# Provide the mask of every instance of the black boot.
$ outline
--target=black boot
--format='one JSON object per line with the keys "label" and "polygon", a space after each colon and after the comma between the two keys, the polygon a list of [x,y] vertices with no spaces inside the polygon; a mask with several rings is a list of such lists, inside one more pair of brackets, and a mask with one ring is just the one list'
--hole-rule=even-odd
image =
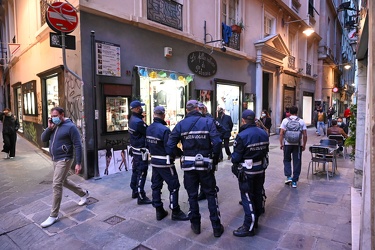
{"label": "black boot", "polygon": [[132,194],[132,198],[134,199],[139,197],[137,196],[139,196],[137,191],[133,191]]}
{"label": "black boot", "polygon": [[156,207],[156,219],[159,221],[166,217],[168,214],[169,213],[165,210],[164,210],[163,206],[159,206],[161,207]]}
{"label": "black boot", "polygon": [[233,231],[233,235],[238,237],[242,237],[253,236],[255,235],[254,230],[253,228],[250,232],[248,227],[244,225],[240,227],[238,229]]}
{"label": "black boot", "polygon": [[191,228],[195,234],[200,234],[201,232],[201,226],[202,225],[198,224],[191,223]]}
{"label": "black boot", "polygon": [[205,193],[201,191],[198,196],[198,201],[203,200],[207,199],[206,198],[206,197]]}
{"label": "black boot", "polygon": [[189,220],[189,217],[179,208],[172,210],[172,214],[171,219],[177,221],[184,221]]}
{"label": "black boot", "polygon": [[224,230],[224,228],[222,224],[221,223],[219,228],[214,228],[213,231],[214,237],[219,237],[223,234]]}
{"label": "black boot", "polygon": [[138,197],[138,203],[137,201],[138,205],[152,204],[152,201],[145,195],[140,195],[144,198]]}

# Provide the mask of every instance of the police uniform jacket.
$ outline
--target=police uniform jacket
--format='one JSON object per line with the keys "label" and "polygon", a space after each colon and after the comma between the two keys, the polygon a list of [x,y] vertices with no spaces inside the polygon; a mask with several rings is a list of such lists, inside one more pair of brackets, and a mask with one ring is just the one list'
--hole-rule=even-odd
{"label": "police uniform jacket", "polygon": [[256,124],[246,124],[241,127],[240,131],[235,140],[233,145],[234,151],[232,154],[232,163],[240,166],[244,166],[246,160],[252,160],[253,164],[251,169],[245,169],[246,172],[254,172],[259,171],[264,169],[263,164],[264,159],[269,151],[269,137],[267,133],[262,129],[256,126]]}
{"label": "police uniform jacket", "polygon": [[[174,157],[173,152],[169,150],[167,146],[167,142],[169,138],[171,132],[166,123],[163,119],[156,117],[151,125],[147,128],[146,135],[146,144],[150,152],[151,156],[151,166],[156,167],[169,167],[174,165]],[[167,154],[169,157],[169,163],[167,163]]]}
{"label": "police uniform jacket", "polygon": [[[167,145],[170,151],[174,149],[180,140],[183,146],[183,154],[181,167],[184,171],[193,170],[207,170],[209,162],[206,160],[210,157],[218,157],[221,149],[222,140],[220,138],[220,134],[217,130],[213,118],[205,117],[199,112],[194,110],[185,115],[187,116],[177,124],[171,133]],[[204,166],[195,166],[195,161],[191,159],[200,153],[205,159]]]}
{"label": "police uniform jacket", "polygon": [[143,116],[143,115],[136,113],[132,112],[132,115],[129,121],[129,125],[130,143],[134,150],[144,148],[146,147],[146,143],[145,138],[146,140],[146,134],[147,124],[142,120]]}

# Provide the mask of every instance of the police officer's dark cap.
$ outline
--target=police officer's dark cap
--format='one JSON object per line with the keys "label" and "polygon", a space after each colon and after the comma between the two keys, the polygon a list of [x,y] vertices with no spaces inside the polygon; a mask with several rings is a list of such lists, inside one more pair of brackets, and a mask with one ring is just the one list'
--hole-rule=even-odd
{"label": "police officer's dark cap", "polygon": [[198,103],[198,108],[205,108],[205,104],[204,104],[201,102]]}
{"label": "police officer's dark cap", "polygon": [[244,110],[242,114],[242,118],[248,120],[254,120],[255,118],[255,114],[252,110],[246,109],[248,110]]}
{"label": "police officer's dark cap", "polygon": [[165,114],[165,108],[162,106],[156,106],[154,109],[154,113],[157,114]]}
{"label": "police officer's dark cap", "polygon": [[133,109],[137,107],[143,106],[146,104],[144,103],[143,103],[138,100],[135,100],[131,102],[130,105],[130,109]]}
{"label": "police officer's dark cap", "polygon": [[196,108],[198,105],[198,101],[196,100],[189,100],[186,105],[186,108],[189,109]]}

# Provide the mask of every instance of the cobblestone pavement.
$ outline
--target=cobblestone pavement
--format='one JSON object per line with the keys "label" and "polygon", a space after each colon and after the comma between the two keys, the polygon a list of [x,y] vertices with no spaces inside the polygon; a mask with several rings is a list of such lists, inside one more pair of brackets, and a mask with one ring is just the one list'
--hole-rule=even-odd
{"label": "cobblestone pavement", "polygon": [[[260,218],[259,227],[254,237],[237,238],[232,235],[232,231],[242,225],[243,217],[243,209],[238,203],[240,196],[236,179],[231,173],[229,161],[220,162],[216,177],[220,191],[218,195],[222,221],[226,232],[219,238],[214,238],[206,201],[199,201],[202,217],[202,234],[196,235],[191,231],[189,221],[172,221],[169,216],[161,221],[156,221],[154,208],[150,205],[137,205],[136,199],[132,199],[129,186],[131,173],[126,171],[96,179],[85,180],[76,174],[70,178],[90,191],[89,204],[82,207],[78,206],[79,197],[65,188],[60,213],[60,220],[49,228],[43,229],[39,224],[49,216],[52,198],[51,182],[52,178],[52,166],[49,156],[20,136],[18,136],[16,157],[12,159],[0,159],[0,249],[160,249],[164,250],[189,249],[294,249],[351,249],[351,189],[354,165],[349,159],[338,158],[338,173],[328,181],[325,174],[306,176],[310,155],[308,150],[304,151],[302,173],[296,189],[284,184],[282,152],[279,148],[278,135],[271,135],[270,140],[270,165],[267,170],[265,187],[267,197],[265,214]],[[188,212],[187,194],[182,186],[180,192],[180,204],[183,211]],[[315,129],[308,128],[308,146],[319,142],[321,138],[315,135]],[[151,174],[149,170],[146,185],[147,196],[151,197],[150,180]],[[164,184],[163,193],[164,206],[167,210],[168,192]],[[178,166],[181,184],[182,172]]]}

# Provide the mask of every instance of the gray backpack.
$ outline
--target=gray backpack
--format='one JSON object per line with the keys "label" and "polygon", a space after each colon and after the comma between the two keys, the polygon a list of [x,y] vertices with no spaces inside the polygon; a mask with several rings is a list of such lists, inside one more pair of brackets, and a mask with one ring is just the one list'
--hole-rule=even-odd
{"label": "gray backpack", "polygon": [[286,125],[286,130],[285,135],[284,137],[287,142],[292,143],[300,143],[300,141],[302,137],[302,127],[299,122],[299,120],[301,119],[297,118],[294,120],[290,118],[286,118],[288,119],[288,123]]}

